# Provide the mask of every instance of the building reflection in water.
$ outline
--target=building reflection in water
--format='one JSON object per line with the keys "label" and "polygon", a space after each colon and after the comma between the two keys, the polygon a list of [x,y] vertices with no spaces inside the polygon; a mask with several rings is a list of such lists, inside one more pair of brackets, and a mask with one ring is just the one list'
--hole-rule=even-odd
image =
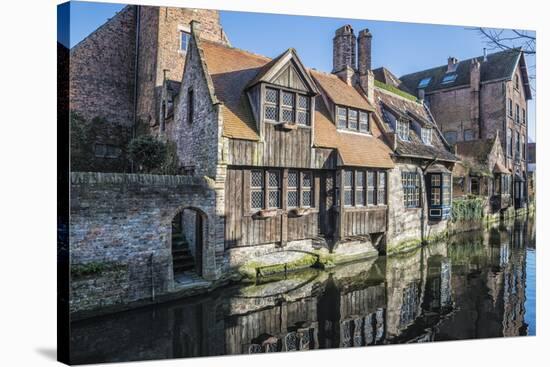
{"label": "building reflection in water", "polygon": [[285,277],[265,279],[259,284],[216,291],[211,295],[74,323],[72,331],[72,355],[74,363],[88,363],[233,354],[246,354],[417,342],[526,335],[528,326],[525,317],[525,293],[526,281],[526,248],[535,248],[534,221],[523,220],[495,227],[483,232],[472,232],[453,236],[449,242],[430,245],[405,254],[337,267],[329,272],[312,269]]}

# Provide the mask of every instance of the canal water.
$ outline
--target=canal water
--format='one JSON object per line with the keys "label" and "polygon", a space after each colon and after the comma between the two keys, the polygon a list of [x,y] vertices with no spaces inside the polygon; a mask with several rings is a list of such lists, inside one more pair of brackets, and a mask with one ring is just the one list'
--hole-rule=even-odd
{"label": "canal water", "polygon": [[523,218],[485,230],[458,234],[443,242],[433,244],[405,254],[349,264],[325,271],[312,269],[288,275],[263,279],[256,284],[233,286],[213,292],[209,295],[72,323],[72,360],[74,364],[237,354],[244,354],[382,345],[387,344],[533,335],[536,331],[535,290],[535,232],[534,219]]}

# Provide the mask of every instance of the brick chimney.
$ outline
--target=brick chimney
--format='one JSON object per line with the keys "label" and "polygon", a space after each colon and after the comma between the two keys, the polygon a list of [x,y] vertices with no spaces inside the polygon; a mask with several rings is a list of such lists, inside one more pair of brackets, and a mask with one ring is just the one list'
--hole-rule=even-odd
{"label": "brick chimney", "polygon": [[358,37],[358,66],[359,84],[367,96],[368,101],[374,104],[374,75],[371,68],[371,57],[372,35],[368,29],[360,30]]}
{"label": "brick chimney", "polygon": [[485,130],[480,120],[480,62],[476,59],[472,59],[469,70],[470,74],[470,118],[473,126],[478,128],[479,137],[482,139],[486,138]]}
{"label": "brick chimney", "polygon": [[355,73],[356,65],[356,38],[353,29],[350,25],[345,25],[335,31],[335,35],[333,39],[333,68],[332,72],[339,77],[345,82],[350,85],[353,83],[353,77]]}
{"label": "brick chimney", "polygon": [[450,57],[449,56],[448,61],[447,73],[456,71],[456,69],[458,65],[458,59],[454,57]]}

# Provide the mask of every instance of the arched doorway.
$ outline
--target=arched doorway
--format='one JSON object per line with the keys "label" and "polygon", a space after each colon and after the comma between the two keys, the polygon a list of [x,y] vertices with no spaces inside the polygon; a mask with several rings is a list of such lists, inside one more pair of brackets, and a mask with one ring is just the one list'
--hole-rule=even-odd
{"label": "arched doorway", "polygon": [[187,275],[191,276],[196,275],[202,276],[203,254],[205,235],[205,215],[197,209],[189,208],[185,208],[177,213],[174,217],[171,224],[171,245],[172,252],[174,277]]}

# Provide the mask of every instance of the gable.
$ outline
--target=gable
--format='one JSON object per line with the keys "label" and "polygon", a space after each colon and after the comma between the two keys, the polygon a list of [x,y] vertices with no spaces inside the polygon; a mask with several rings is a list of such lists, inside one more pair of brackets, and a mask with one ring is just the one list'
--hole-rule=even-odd
{"label": "gable", "polygon": [[293,61],[292,61],[284,68],[271,80],[270,79],[270,83],[280,86],[293,89],[309,92],[309,90],[306,86],[306,82],[304,80],[297,71]]}

